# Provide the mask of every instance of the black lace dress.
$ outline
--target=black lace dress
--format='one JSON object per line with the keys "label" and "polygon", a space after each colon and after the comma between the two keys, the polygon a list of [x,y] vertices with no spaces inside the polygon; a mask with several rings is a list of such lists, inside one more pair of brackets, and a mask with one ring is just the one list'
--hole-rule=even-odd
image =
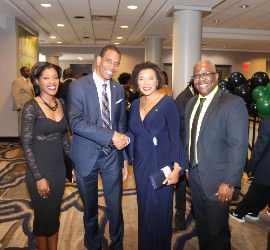
{"label": "black lace dress", "polygon": [[[66,178],[65,168],[63,154],[63,149],[69,156],[70,142],[67,130],[68,123],[65,115],[62,119],[58,122],[51,119],[47,118],[35,99],[33,99],[26,103],[23,110],[22,125],[22,142],[23,150],[27,165],[25,178],[34,211],[34,216],[33,233],[37,236],[50,236],[58,231],[60,224],[59,219],[60,213],[60,209],[64,191]],[[50,195],[45,199],[40,196],[37,191],[36,181],[43,179],[46,178],[50,186]],[[65,109],[64,101],[59,99],[60,102],[65,114]]]}

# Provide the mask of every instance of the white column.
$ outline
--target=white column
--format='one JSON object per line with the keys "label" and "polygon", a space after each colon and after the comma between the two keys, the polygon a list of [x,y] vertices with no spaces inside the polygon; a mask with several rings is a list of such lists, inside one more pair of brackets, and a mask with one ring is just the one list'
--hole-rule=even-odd
{"label": "white column", "polygon": [[148,36],[146,37],[145,38],[145,61],[150,61],[156,64],[162,69],[162,61],[163,39],[162,37]]}
{"label": "white column", "polygon": [[172,76],[173,74],[172,80],[174,97],[177,97],[180,92],[187,86],[189,81],[190,81],[195,63],[200,60],[201,56],[201,50],[202,22],[202,12],[195,10],[176,10],[173,14],[173,60],[172,67],[173,65]]}
{"label": "white column", "polygon": [[50,63],[52,63],[58,65],[59,65],[59,56],[46,56],[46,61]]}

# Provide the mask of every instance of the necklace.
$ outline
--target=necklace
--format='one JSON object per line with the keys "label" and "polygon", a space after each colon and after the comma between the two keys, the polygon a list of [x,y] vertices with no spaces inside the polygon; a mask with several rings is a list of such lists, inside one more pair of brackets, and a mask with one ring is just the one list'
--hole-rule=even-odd
{"label": "necklace", "polygon": [[[145,104],[143,108],[144,112],[145,111],[147,106],[157,97],[157,91],[154,96],[149,100],[151,101],[147,101],[149,102]],[[145,96],[145,100],[146,102],[146,98]]]}
{"label": "necklace", "polygon": [[43,102],[50,110],[55,111],[56,111],[57,107],[58,109],[58,103],[56,99],[55,101],[55,105],[56,106],[52,107],[46,102],[45,102],[41,96],[39,96]]}

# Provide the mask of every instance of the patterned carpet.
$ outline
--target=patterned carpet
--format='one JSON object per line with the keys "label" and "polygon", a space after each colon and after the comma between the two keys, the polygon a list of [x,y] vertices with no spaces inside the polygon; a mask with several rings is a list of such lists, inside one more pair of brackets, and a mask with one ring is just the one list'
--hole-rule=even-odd
{"label": "patterned carpet", "polygon": [[[0,249],[36,249],[32,233],[32,225],[33,215],[29,198],[24,179],[25,162],[20,148],[17,143],[10,143],[0,142]],[[59,234],[58,250],[82,250],[86,248],[83,245],[83,234],[84,236],[82,205],[77,191],[76,182],[72,184],[67,182],[61,210],[62,210],[60,219],[61,223]],[[267,236],[270,229],[270,218],[264,209],[260,214],[260,220],[255,222],[247,219],[246,222],[241,224],[235,221],[230,219],[230,225],[232,236],[232,249],[253,250],[251,249],[262,250],[267,249]],[[128,180],[124,182],[123,205],[123,210],[125,227],[124,250],[137,250],[137,215],[136,192],[132,169],[130,166],[130,174]],[[195,231],[195,224],[190,211],[190,206],[191,198],[188,192],[187,212],[186,217],[188,227],[186,231],[177,231],[173,224],[172,249],[178,250],[182,249],[187,250],[194,250],[198,249],[198,242]],[[99,221],[103,236],[102,241],[103,241],[104,249],[108,249],[109,242],[108,227],[108,222],[106,214],[106,208],[104,200],[102,186],[100,181],[99,188]],[[249,185],[249,182],[244,175],[242,182],[242,188],[241,192],[245,193]],[[232,205],[236,205],[238,201],[234,201]]]}

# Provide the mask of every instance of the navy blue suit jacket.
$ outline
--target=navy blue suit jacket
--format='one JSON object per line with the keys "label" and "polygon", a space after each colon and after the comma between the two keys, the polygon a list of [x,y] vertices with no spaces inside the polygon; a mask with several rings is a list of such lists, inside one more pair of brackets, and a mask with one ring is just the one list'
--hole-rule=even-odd
{"label": "navy blue suit jacket", "polygon": [[[240,187],[244,167],[246,160],[248,145],[248,113],[244,102],[242,98],[235,95],[224,92],[220,89],[218,89],[211,102],[203,118],[199,133],[197,145],[198,169],[202,186],[204,193],[209,200],[217,201],[216,193],[218,190],[220,184],[225,183],[238,187]],[[198,97],[199,96],[194,97],[187,103],[185,111],[186,138],[187,148],[189,148],[190,120],[191,114]],[[235,197],[240,189],[235,190]]]}
{"label": "navy blue suit jacket", "polygon": [[[112,139],[115,130],[121,133],[126,133],[126,122],[125,95],[123,87],[118,83],[113,80],[110,80],[111,97],[111,117],[112,129],[104,128],[101,113],[97,89],[93,78],[93,74],[91,72],[90,74],[71,83],[69,87],[67,107],[70,127],[73,132],[71,144],[71,157],[75,164],[76,171],[82,176],[88,176],[91,172],[98,158],[99,153],[102,147],[108,147]],[[124,151],[118,151],[119,158],[119,162],[123,162],[127,158]]]}
{"label": "navy blue suit jacket", "polygon": [[248,171],[254,176],[254,181],[259,184],[261,185],[270,186],[270,163],[269,165],[270,159],[270,115],[260,121],[258,136],[255,144],[252,150],[252,152],[250,160],[248,167]]}

